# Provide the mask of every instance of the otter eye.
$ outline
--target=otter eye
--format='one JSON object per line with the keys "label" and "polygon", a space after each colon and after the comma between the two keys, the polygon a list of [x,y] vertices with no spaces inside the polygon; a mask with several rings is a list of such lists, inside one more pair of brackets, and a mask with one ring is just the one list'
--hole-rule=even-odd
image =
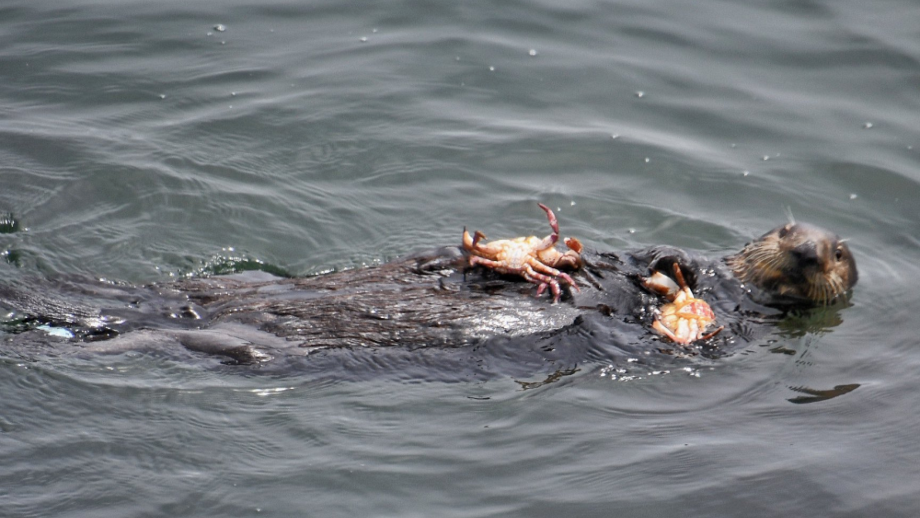
{"label": "otter eye", "polygon": [[844,254],[842,249],[838,247],[835,252],[835,257],[837,261],[839,261],[843,259]]}

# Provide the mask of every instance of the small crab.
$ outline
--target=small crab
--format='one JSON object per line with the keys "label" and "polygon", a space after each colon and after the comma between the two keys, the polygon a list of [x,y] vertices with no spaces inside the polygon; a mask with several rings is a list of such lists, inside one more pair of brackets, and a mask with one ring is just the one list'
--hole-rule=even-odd
{"label": "small crab", "polygon": [[569,249],[565,252],[558,251],[554,246],[559,238],[558,224],[553,211],[543,204],[538,204],[546,213],[553,233],[542,239],[534,236],[498,240],[487,243],[479,242],[486,237],[482,232],[476,231],[472,237],[465,228],[463,234],[463,247],[470,253],[469,262],[470,266],[483,265],[500,273],[520,275],[529,281],[538,285],[537,296],[541,295],[548,286],[552,291],[554,303],[559,301],[561,294],[558,278],[577,290],[579,289],[573,279],[567,274],[558,270],[559,267],[577,268],[582,265],[581,252],[583,248],[579,240],[572,238],[563,239]]}
{"label": "small crab", "polygon": [[657,272],[650,277],[643,280],[643,285],[652,291],[668,298],[671,302],[661,307],[652,326],[655,331],[680,345],[688,345],[698,340],[706,340],[713,337],[725,328],[721,326],[710,333],[703,334],[707,328],[716,318],[709,304],[701,299],[695,298],[684,278],[679,265],[675,262],[673,268],[677,283],[661,272]]}

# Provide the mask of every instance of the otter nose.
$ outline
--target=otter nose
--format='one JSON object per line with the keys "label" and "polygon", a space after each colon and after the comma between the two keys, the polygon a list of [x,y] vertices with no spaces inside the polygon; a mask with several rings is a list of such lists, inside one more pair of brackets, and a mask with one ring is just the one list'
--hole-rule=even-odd
{"label": "otter nose", "polygon": [[814,242],[809,241],[799,245],[792,250],[792,253],[799,262],[801,266],[816,266],[819,262],[819,257],[817,248]]}

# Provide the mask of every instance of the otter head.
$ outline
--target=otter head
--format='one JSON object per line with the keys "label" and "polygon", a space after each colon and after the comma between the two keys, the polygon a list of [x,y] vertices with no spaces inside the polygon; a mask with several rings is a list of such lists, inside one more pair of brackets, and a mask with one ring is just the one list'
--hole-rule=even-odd
{"label": "otter head", "polygon": [[726,262],[740,281],[752,284],[765,291],[778,302],[815,306],[830,304],[839,298],[843,298],[856,283],[858,276],[854,259],[846,243],[836,235],[818,227],[804,224],[790,223],[766,233],[757,240],[745,246],[742,251],[727,258]]}

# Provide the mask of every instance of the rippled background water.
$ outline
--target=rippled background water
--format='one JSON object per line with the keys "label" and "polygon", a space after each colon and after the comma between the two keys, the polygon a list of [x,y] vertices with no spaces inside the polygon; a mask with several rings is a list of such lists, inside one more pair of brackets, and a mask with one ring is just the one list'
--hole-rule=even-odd
{"label": "rippled background water", "polygon": [[[917,298],[920,189],[920,5],[910,0],[702,1],[304,2],[130,2],[6,0],[0,7],[0,210],[19,222],[0,225],[0,279],[86,274],[140,284],[209,270],[226,261],[252,259],[301,275],[377,263],[420,249],[457,242],[464,224],[498,237],[543,231],[539,200],[557,208],[563,231],[605,251],[667,243],[721,256],[793,215],[849,237],[862,274],[853,302],[834,327],[808,318],[784,323],[773,336],[733,356],[700,366],[699,377],[675,373],[614,382],[595,364],[558,383],[525,392],[512,378],[473,383],[331,382],[219,372],[147,355],[0,361],[0,505],[3,516],[785,516],[917,516],[920,353],[912,320]],[[800,388],[823,390],[851,383],[860,388],[831,400],[794,405]]]}

